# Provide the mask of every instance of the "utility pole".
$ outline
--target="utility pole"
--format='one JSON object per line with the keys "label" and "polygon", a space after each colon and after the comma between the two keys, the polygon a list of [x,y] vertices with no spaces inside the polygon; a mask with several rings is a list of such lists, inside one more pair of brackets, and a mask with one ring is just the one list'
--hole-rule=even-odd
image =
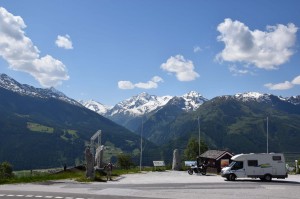
{"label": "utility pole", "polygon": [[268,141],[269,143],[268,139],[268,134],[269,134],[268,130],[269,132],[268,127],[268,116],[267,119],[267,155],[269,153],[268,149],[269,145]]}
{"label": "utility pole", "polygon": [[201,133],[200,128],[200,118],[198,115],[198,124],[199,136],[198,134],[199,138],[198,136],[199,146],[199,157],[201,154],[201,149],[200,148],[201,144],[200,140],[201,142],[201,138],[200,131]]}
{"label": "utility pole", "polygon": [[140,151],[140,172],[142,169],[142,155],[143,147],[142,149],[143,145],[142,139],[143,133],[143,118],[142,118],[141,133],[140,148],[141,146]]}

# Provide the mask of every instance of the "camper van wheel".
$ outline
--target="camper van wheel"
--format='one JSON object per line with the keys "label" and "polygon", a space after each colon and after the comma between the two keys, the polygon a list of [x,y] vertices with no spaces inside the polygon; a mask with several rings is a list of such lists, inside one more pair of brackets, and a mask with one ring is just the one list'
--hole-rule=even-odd
{"label": "camper van wheel", "polygon": [[235,181],[236,177],[235,174],[230,174],[229,177],[229,181]]}
{"label": "camper van wheel", "polygon": [[271,181],[272,180],[272,176],[270,174],[266,174],[264,177],[264,180],[267,181]]}

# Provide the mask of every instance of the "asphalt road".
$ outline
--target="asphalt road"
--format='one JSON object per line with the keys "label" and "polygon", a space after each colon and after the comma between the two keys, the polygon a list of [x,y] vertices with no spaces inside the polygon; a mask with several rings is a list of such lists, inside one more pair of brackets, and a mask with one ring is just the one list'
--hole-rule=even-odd
{"label": "asphalt road", "polygon": [[200,176],[202,175],[189,175],[185,172],[180,172],[168,171],[166,172],[150,172],[142,174],[135,174],[125,175],[118,179],[104,183],[81,183],[70,181],[59,181],[43,183],[27,184],[5,185],[0,186],[0,199],[64,199],[113,199],[117,198],[122,199],[133,198],[131,199],[164,198],[182,198],[186,199],[190,198],[229,199],[237,199],[246,198],[265,199],[270,198],[275,199],[279,198],[300,199],[300,175],[289,176],[289,178],[284,180],[277,180],[275,179],[271,182],[263,182],[253,179],[245,179],[234,181],[225,181],[222,177],[214,175]]}

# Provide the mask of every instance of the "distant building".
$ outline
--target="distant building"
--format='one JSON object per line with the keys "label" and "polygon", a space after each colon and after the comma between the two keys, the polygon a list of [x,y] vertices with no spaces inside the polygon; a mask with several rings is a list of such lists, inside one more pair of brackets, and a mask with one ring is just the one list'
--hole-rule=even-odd
{"label": "distant building", "polygon": [[218,174],[221,170],[221,169],[227,166],[231,163],[231,158],[233,155],[233,154],[227,151],[213,150],[209,150],[200,155],[199,160],[201,163],[205,163],[207,164],[209,168],[208,170],[212,172],[217,172]]}

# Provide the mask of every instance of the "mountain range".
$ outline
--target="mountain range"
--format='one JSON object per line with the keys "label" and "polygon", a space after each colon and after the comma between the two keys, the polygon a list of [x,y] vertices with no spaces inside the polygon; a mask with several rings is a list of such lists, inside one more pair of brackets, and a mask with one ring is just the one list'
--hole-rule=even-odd
{"label": "mountain range", "polygon": [[[209,148],[218,149],[226,149],[236,153],[243,152],[266,152],[267,128],[266,119],[268,116],[269,122],[269,133],[270,150],[277,152],[300,152],[300,146],[297,140],[300,140],[300,96],[284,97],[268,94],[253,92],[240,93],[233,95],[218,96],[209,100],[195,92],[190,92],[182,96],[176,96],[172,97],[168,96],[160,97],[151,95],[144,93],[123,101],[107,111],[101,114],[134,131],[138,134],[142,133],[144,137],[169,151],[170,148],[176,148],[183,149],[191,136],[198,137],[199,130],[198,121],[198,116],[201,124],[201,136],[209,146]],[[136,115],[138,107],[145,112],[139,111]],[[110,110],[114,110],[114,115],[111,114]],[[166,99],[165,101],[156,99]],[[130,126],[130,122],[135,125]]]}
{"label": "mountain range", "polygon": [[[14,165],[14,169],[25,169],[48,168],[60,166],[65,164],[72,165],[79,164],[85,160],[83,154],[85,147],[89,144],[91,136],[98,130],[102,130],[102,142],[106,147],[106,160],[113,159],[122,152],[132,154],[133,159],[139,157],[139,149],[140,137],[131,132],[125,128],[102,116],[86,108],[76,101],[66,96],[53,88],[49,89],[43,89],[21,84],[4,74],[0,74],[0,81],[0,162],[4,161],[8,161]],[[143,153],[149,157],[158,158],[157,146],[145,140]]]}
{"label": "mountain range", "polygon": [[235,153],[266,152],[266,141],[268,136],[269,146],[269,151],[276,152],[300,152],[300,96],[287,97],[251,92],[220,96],[211,99],[207,99],[198,93],[193,91],[181,96],[158,96],[142,93],[119,103],[112,107],[107,106],[92,100],[80,103],[53,88],[47,89],[35,88],[31,86],[19,83],[5,74],[0,74],[0,162],[9,161],[14,165],[14,169],[23,169],[46,168],[60,166],[64,164],[72,165],[84,162],[83,152],[93,134],[98,130],[102,130],[102,143],[107,147],[106,158],[114,161],[118,153],[130,153],[137,164],[138,162],[141,135],[145,138],[144,143],[143,159],[144,163],[150,165],[153,160],[165,160],[167,164],[171,162],[173,149],[179,149],[182,153],[191,137],[198,137],[200,132],[201,140],[205,142],[210,149],[224,149]]}
{"label": "mountain range", "polygon": [[117,123],[127,128],[132,131],[137,131],[141,123],[143,118],[147,118],[167,106],[171,104],[177,103],[178,108],[184,112],[194,111],[204,102],[208,100],[195,91],[192,91],[179,97],[175,96],[159,96],[151,95],[145,92],[120,102],[113,106],[106,106],[99,102],[93,100],[85,101],[87,102],[81,101],[82,105],[94,111],[103,116],[108,118]]}

